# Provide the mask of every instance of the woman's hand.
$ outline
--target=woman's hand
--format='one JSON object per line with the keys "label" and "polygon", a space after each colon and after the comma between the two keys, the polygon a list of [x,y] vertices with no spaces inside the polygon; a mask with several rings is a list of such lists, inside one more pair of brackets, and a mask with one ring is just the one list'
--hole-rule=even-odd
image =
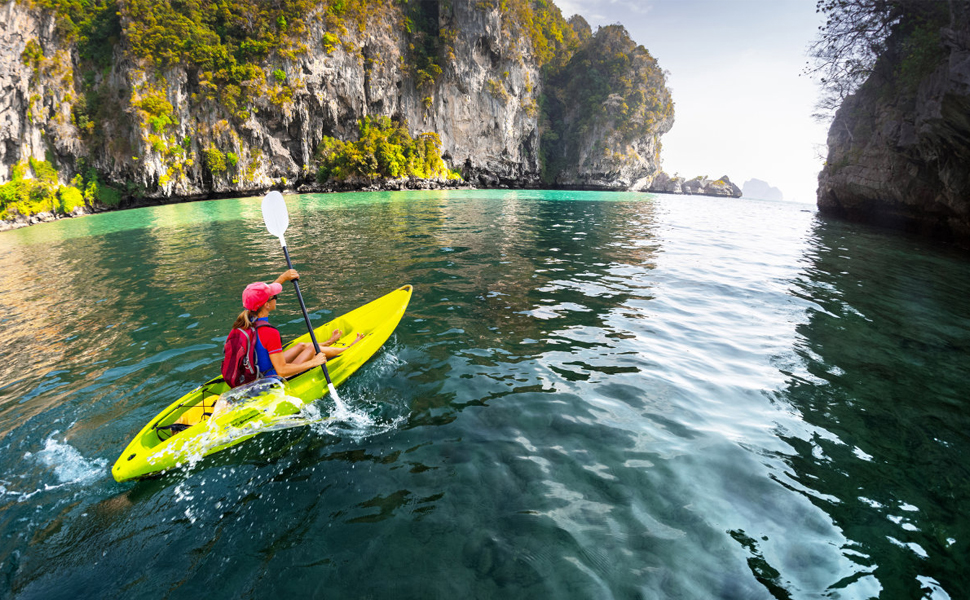
{"label": "woman's hand", "polygon": [[276,282],[281,284],[290,281],[294,280],[299,279],[299,273],[294,269],[289,269],[281,274],[277,279]]}

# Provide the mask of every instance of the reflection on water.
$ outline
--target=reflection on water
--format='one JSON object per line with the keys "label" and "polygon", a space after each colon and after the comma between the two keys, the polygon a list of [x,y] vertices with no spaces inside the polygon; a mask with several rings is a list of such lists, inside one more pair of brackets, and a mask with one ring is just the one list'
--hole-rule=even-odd
{"label": "reflection on water", "polygon": [[970,317],[965,300],[970,296],[970,271],[964,257],[951,257],[900,241],[886,241],[876,233],[835,224],[816,225],[813,245],[807,255],[809,264],[793,292],[811,302],[807,322],[799,327],[798,354],[804,361],[804,372],[792,376],[782,396],[815,431],[812,436],[782,436],[793,448],[787,460],[799,485],[818,491],[811,499],[833,518],[851,542],[849,556],[880,581],[884,597],[917,597],[946,589],[952,597],[964,597],[969,589],[962,566],[968,562],[968,521],[953,512],[970,498],[970,472],[964,459],[970,451],[967,434],[970,423],[966,407],[970,365]]}
{"label": "reflection on water", "polygon": [[[0,234],[0,301],[7,307],[0,346],[0,590],[22,597],[56,597],[68,588],[86,597],[205,594],[229,598],[273,594],[314,596],[477,597],[897,598],[966,596],[968,474],[966,466],[970,267],[964,258],[852,226],[820,221],[802,205],[724,199],[562,192],[461,192],[289,196],[289,244],[313,321],[321,322],[407,283],[416,286],[408,312],[385,349],[345,385],[342,406],[321,400],[302,418],[311,425],[268,432],[172,476],[132,485],[114,484],[106,468],[137,430],[169,402],[217,373],[225,332],[239,310],[239,291],[252,280],[271,280],[284,268],[278,242],[264,231],[258,199],[183,204],[87,217]],[[291,293],[283,292],[275,321],[287,339],[302,332],[302,317]]]}

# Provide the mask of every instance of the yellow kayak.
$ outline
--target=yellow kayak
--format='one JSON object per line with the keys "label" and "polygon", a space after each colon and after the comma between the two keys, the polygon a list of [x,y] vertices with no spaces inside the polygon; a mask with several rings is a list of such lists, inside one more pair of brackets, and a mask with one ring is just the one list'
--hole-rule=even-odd
{"label": "yellow kayak", "polygon": [[[112,467],[112,476],[119,482],[158,474],[163,471],[195,462],[206,456],[242,442],[263,431],[286,426],[287,419],[299,414],[308,405],[329,392],[322,368],[315,368],[285,380],[261,380],[231,391],[221,377],[215,378],[174,402],[153,419],[137,434]],[[403,316],[411,297],[412,287],[407,285],[341,316],[315,329],[317,339],[327,339],[335,328],[341,330],[344,336],[334,345],[348,344],[362,332],[364,338],[327,363],[332,382],[337,387],[375,354],[392,334]],[[228,392],[227,398],[232,398],[230,408],[174,434],[168,427],[194,411],[200,415],[209,413],[219,396]],[[288,343],[286,347],[302,342],[311,342],[308,333]]]}

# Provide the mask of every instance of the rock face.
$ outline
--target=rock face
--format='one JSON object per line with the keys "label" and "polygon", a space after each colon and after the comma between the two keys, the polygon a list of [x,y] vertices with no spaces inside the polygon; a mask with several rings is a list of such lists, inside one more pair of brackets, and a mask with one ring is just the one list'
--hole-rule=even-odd
{"label": "rock face", "polygon": [[900,68],[884,55],[877,64],[877,72],[854,95],[847,98],[837,113],[829,132],[827,162],[819,177],[818,204],[820,213],[873,224],[917,232],[970,247],[970,29],[964,26],[942,28],[938,50],[941,58],[922,72],[915,85],[899,79]]}
{"label": "rock face", "polygon": [[688,180],[678,177],[672,177],[661,171],[649,186],[648,191],[658,193],[698,195],[729,197],[737,198],[742,196],[742,192],[726,175],[716,180],[699,177]]}
{"label": "rock face", "polygon": [[[73,87],[72,50],[61,43],[55,29],[54,19],[29,10],[17,2],[7,2],[0,6],[0,183],[10,179],[12,165],[29,157],[44,159],[49,143],[56,154],[77,155],[84,152],[83,145],[71,120],[71,106],[69,102]],[[29,60],[28,48],[45,48],[46,59]]]}
{"label": "rock face", "polygon": [[772,201],[779,201],[783,200],[783,194],[781,190],[768,184],[767,182],[759,179],[751,179],[742,184],[742,196]]}
{"label": "rock face", "polygon": [[[161,201],[171,198],[192,199],[258,193],[272,187],[307,191],[376,185],[372,180],[323,185],[315,179],[315,151],[324,137],[355,140],[360,119],[386,116],[407,123],[411,133],[436,132],[445,163],[472,185],[522,187],[544,185],[606,189],[646,189],[659,171],[660,136],[673,126],[673,106],[659,66],[644,48],[633,43],[620,25],[593,32],[581,18],[570,21],[573,44],[561,57],[560,79],[553,84],[543,78],[542,61],[548,61],[549,50],[537,50],[535,38],[519,20],[524,2],[404,2],[376,0],[358,25],[335,29],[327,14],[307,15],[299,51],[274,50],[259,64],[253,92],[220,86],[202,67],[136,55],[133,22],[145,29],[144,2],[122,3],[105,18],[113,37],[102,44],[100,63],[92,67],[91,49],[79,49],[76,37],[66,37],[57,16],[24,0],[13,0],[0,5],[0,185],[12,180],[14,166],[30,159],[51,162],[65,186],[83,172],[112,187],[129,205],[136,198]],[[414,5],[429,19],[441,72],[423,81],[415,71]],[[551,93],[583,86],[591,64],[612,64],[611,79],[598,80],[588,106],[561,94],[554,98],[558,113],[545,116],[540,108],[544,87]],[[543,162],[542,136],[566,150]],[[385,182],[390,187],[415,187],[415,182]],[[559,12],[550,1],[543,10]],[[183,3],[162,3],[171,10]]]}
{"label": "rock face", "polygon": [[[72,118],[72,102],[82,86],[73,73],[79,59],[76,48],[64,43],[58,34],[53,15],[29,8],[20,2],[6,2],[0,11],[0,184],[10,179],[11,166],[32,156],[42,161],[49,150],[67,182],[81,159],[113,182],[134,182],[149,197],[225,195],[314,181],[310,171],[315,147],[324,135],[353,139],[359,118],[383,115],[406,119],[412,132],[435,131],[441,139],[443,157],[474,183],[527,185],[539,181],[538,121],[533,107],[538,97],[539,66],[532,60],[527,38],[511,38],[504,27],[500,10],[480,10],[472,3],[456,2],[439,18],[441,27],[456,31],[452,49],[458,60],[446,62],[432,89],[418,89],[408,70],[401,68],[409,42],[397,24],[405,18],[397,9],[370,16],[364,31],[349,44],[337,44],[328,51],[319,45],[325,34],[320,20],[310,19],[306,39],[318,41],[316,47],[290,58],[274,57],[273,65],[280,69],[292,93],[282,100],[268,93],[257,98],[247,119],[235,118],[217,103],[200,99],[198,76],[177,65],[158,72],[135,60],[119,44],[109,71],[97,75],[113,116],[99,141],[84,135]],[[172,124],[157,132],[138,104],[155,92],[172,105]],[[204,151],[211,146],[237,157],[235,167],[213,177],[204,164]],[[36,44],[43,56],[31,64],[24,58],[29,44]],[[172,152],[185,139],[184,151]]]}
{"label": "rock face", "polygon": [[545,182],[559,187],[592,189],[646,190],[660,171],[660,136],[669,131],[674,121],[673,103],[662,72],[657,62],[642,45],[637,47],[620,24],[600,28],[572,58],[548,79],[548,103],[552,126],[543,142],[545,165]]}

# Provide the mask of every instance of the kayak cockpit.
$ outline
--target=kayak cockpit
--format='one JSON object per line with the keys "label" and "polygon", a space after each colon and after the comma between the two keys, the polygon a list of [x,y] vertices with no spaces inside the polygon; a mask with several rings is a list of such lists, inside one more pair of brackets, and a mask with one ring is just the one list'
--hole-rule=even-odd
{"label": "kayak cockpit", "polygon": [[[230,389],[223,379],[219,378],[186,395],[158,416],[151,424],[142,439],[142,446],[149,450],[171,438],[176,433],[188,427],[205,421],[212,414],[215,404],[223,393]],[[187,427],[179,428],[178,424],[183,424]]]}

